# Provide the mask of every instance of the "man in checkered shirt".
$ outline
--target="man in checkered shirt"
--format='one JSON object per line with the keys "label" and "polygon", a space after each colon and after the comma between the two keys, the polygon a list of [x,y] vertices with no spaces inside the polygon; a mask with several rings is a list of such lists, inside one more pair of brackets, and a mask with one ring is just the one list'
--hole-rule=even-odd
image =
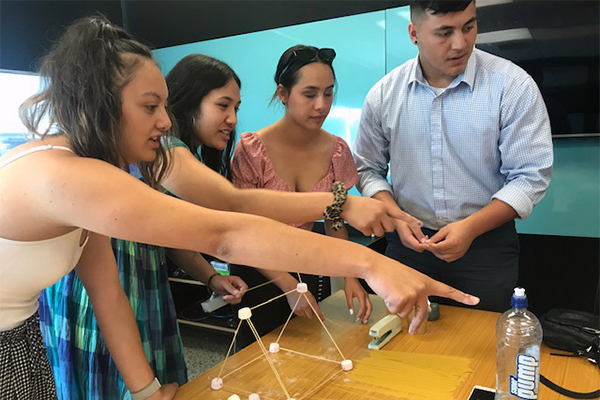
{"label": "man in checkered shirt", "polygon": [[388,244],[386,254],[430,276],[481,298],[479,308],[497,311],[505,310],[518,277],[519,244],[513,219],[527,217],[546,192],[552,171],[553,153],[549,118],[538,87],[526,72],[509,61],[474,48],[477,31],[475,1],[412,1],[409,37],[419,49],[419,55],[391,71],[370,90],[364,104],[354,151],[359,174],[359,189],[363,195],[394,204],[423,222],[422,230],[397,220],[397,233],[387,234]]}

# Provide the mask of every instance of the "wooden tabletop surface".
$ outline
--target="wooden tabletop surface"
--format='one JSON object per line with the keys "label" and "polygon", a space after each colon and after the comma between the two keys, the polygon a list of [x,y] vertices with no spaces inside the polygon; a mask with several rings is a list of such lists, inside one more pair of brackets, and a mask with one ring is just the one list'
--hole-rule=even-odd
{"label": "wooden tabletop surface", "polygon": [[[330,361],[313,359],[297,353],[291,353],[284,350],[270,356],[274,367],[279,371],[282,383],[290,397],[297,399],[332,400],[338,399],[351,400],[372,400],[422,399],[422,396],[393,395],[376,389],[375,385],[350,385],[353,371],[343,372],[338,362],[343,358],[353,360],[355,369],[364,360],[371,356],[367,346],[370,341],[369,327],[387,314],[382,301],[377,297],[371,296],[374,309],[368,325],[357,324],[348,312],[343,293],[339,291],[322,302],[321,307],[326,317],[325,325],[339,347],[339,351],[319,322],[300,318],[293,318],[285,330],[279,342],[282,348],[322,357]],[[456,379],[456,387],[449,398],[459,400],[466,400],[474,384],[494,388],[495,376],[496,343],[494,330],[499,313],[447,306],[440,306],[441,319],[426,324],[425,334],[409,336],[406,328],[386,345],[383,350],[421,355],[452,356],[468,359],[470,369]],[[262,400],[287,400],[286,395],[257,342],[229,357],[226,361],[205,372],[179,389],[176,400],[225,399],[234,394],[245,400],[251,392],[259,393]],[[557,384],[572,390],[586,392],[600,389],[600,370],[585,359],[550,356],[550,348],[542,345],[541,373]],[[539,398],[545,400],[562,399],[566,398],[541,385]],[[279,333],[279,329],[264,336],[263,340],[267,353],[270,342],[275,342]],[[210,388],[211,380],[218,376],[223,378],[224,388],[215,392]]]}

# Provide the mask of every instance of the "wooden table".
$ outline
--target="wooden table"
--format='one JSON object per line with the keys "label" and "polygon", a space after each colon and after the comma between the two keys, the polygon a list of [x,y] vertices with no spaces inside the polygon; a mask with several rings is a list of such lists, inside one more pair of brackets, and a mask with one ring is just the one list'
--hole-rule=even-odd
{"label": "wooden table", "polygon": [[[474,385],[495,387],[495,356],[496,346],[494,329],[499,313],[440,305],[441,317],[438,321],[428,322],[425,334],[409,336],[406,328],[385,346],[383,350],[456,356],[470,358],[472,372],[462,379],[453,396],[457,400],[466,400]],[[175,400],[224,399],[235,393],[245,400],[250,392],[260,392],[262,399],[286,399],[266,359],[262,355],[258,344],[254,343],[226,360],[226,364],[221,374],[222,363],[207,371],[180,388]],[[324,361],[319,362],[282,351],[272,356],[282,371],[282,379],[286,386],[293,385],[293,390],[304,395],[297,397],[320,400],[331,399],[357,400],[374,399],[399,399],[397,396],[384,396],[370,391],[368,387],[358,390],[340,390],[346,372],[341,372],[341,368]],[[326,325],[345,357],[354,361],[355,365],[368,355],[367,345],[371,340],[368,333],[370,325],[356,324],[348,314],[343,292],[339,291],[321,303],[321,307],[326,317]],[[589,392],[600,388],[600,370],[584,359],[549,356],[550,349],[542,345],[541,373],[557,384],[575,391]],[[280,341],[281,346],[310,354],[321,354],[330,359],[340,359],[339,354],[326,333],[317,321],[294,317],[287,327]],[[375,322],[387,314],[382,300],[372,295],[374,309],[370,322]],[[543,400],[564,399],[564,397],[541,385],[539,398]],[[211,380],[216,376],[230,374],[224,378],[224,388],[216,392],[210,389]],[[276,341],[279,330],[263,336],[263,342],[268,349],[269,343]]]}

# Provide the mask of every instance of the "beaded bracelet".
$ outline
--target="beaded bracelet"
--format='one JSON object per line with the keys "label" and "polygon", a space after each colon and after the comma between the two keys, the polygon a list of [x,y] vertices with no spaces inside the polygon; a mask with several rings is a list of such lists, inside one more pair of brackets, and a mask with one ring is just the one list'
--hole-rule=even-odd
{"label": "beaded bracelet", "polygon": [[345,203],[347,199],[347,191],[343,182],[335,181],[332,185],[332,190],[334,197],[333,204],[327,206],[323,213],[324,219],[331,222],[333,230],[336,231],[340,230],[343,226],[343,221],[341,218],[342,208]]}

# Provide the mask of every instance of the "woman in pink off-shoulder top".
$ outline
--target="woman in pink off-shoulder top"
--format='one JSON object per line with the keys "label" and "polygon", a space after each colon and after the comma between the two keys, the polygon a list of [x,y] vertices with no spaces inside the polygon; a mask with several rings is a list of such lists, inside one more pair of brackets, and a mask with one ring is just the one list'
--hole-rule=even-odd
{"label": "woman in pink off-shoulder top", "polygon": [[[231,167],[233,184],[241,188],[262,188],[292,192],[331,192],[333,182],[342,182],[348,190],[358,182],[357,172],[349,147],[344,140],[322,129],[322,125],[332,106],[335,78],[332,62],[335,57],[335,50],[298,45],[286,50],[280,59],[275,76],[277,88],[272,100],[280,100],[285,107],[285,115],[277,122],[256,132],[245,132],[237,145]],[[329,277],[261,270],[260,273],[253,269],[239,266],[234,269],[252,286],[265,281],[265,277],[274,281],[275,286],[249,293],[240,306],[257,304],[296,287],[299,279],[307,283],[312,294],[309,298],[319,317],[323,317],[317,303],[331,293]],[[287,302],[282,299],[259,309],[252,315],[261,335],[284,323],[296,301],[297,293],[287,294]],[[354,314],[353,299],[358,298],[359,309],[355,316],[357,321],[366,323],[371,313],[371,304],[367,293],[355,278],[345,278],[345,292],[350,313]],[[344,226],[336,232],[330,222],[325,221],[325,230],[327,235],[348,240],[348,234]],[[296,308],[296,315],[312,318],[314,314],[310,306],[302,300]],[[240,332],[238,344],[241,348],[254,340],[252,334]],[[293,225],[308,230],[313,229],[313,221]]]}

